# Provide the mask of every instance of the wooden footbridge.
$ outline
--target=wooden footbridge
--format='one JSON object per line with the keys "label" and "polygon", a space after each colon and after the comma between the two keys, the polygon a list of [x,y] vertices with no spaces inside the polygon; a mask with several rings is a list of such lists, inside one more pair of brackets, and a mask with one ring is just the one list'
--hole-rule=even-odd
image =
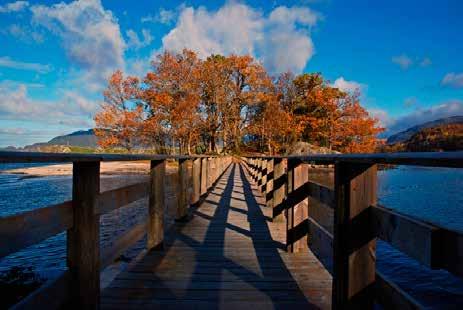
{"label": "wooden footbridge", "polygon": [[[463,276],[463,235],[402,215],[376,203],[376,164],[416,165],[463,168],[463,153],[416,153],[360,155],[328,155],[297,157],[215,157],[195,156],[101,155],[18,153],[0,152],[0,162],[73,162],[73,197],[70,201],[0,219],[0,258],[42,241],[63,231],[67,231],[67,258],[68,270],[59,277],[50,281],[16,305],[15,309],[32,308],[97,308],[242,309],[373,308],[376,303],[388,308],[416,309],[424,307],[375,269],[375,239],[380,238],[431,269],[445,269],[458,276]],[[132,227],[109,248],[100,249],[99,230],[99,216],[147,196],[149,200],[146,220]],[[134,161],[147,160],[151,162],[150,181],[131,185],[100,193],[100,161]],[[100,271],[114,262],[123,252],[146,235],[146,250],[105,288],[100,289]],[[175,224],[168,226],[165,222],[166,215],[165,186],[166,160],[178,160],[178,180]],[[310,176],[316,164],[333,167],[334,177],[332,184],[318,184]]]}

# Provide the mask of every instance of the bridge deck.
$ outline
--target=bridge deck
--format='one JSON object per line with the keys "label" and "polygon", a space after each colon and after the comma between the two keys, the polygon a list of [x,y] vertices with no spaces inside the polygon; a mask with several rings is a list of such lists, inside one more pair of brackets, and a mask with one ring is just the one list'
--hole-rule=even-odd
{"label": "bridge deck", "polygon": [[318,308],[329,309],[331,300],[331,277],[328,273],[310,252],[291,254],[284,251],[285,223],[273,223],[268,221],[271,210],[262,204],[262,198],[248,176],[243,166],[232,164],[224,174],[202,204],[192,212],[191,218],[185,223],[177,223],[167,232],[163,250],[151,251],[133,267],[117,276],[115,280],[102,292],[101,308],[135,308],[146,307],[150,308],[177,309],[242,309]]}

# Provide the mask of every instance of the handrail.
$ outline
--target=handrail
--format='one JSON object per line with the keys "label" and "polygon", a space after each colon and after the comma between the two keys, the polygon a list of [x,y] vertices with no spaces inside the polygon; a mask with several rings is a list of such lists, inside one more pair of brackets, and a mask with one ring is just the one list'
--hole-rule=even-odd
{"label": "handrail", "polygon": [[306,163],[312,163],[320,165],[331,165],[341,161],[350,163],[379,164],[412,165],[438,167],[463,168],[463,151],[458,151],[454,152],[418,152],[388,153],[360,154],[332,154],[310,155],[269,156],[244,156],[244,158],[267,159],[274,159],[278,158],[296,160]]}
{"label": "handrail", "polygon": [[33,152],[20,152],[0,151],[0,163],[41,163],[45,162],[60,163],[66,162],[70,163],[75,162],[80,162],[97,161],[101,162],[120,161],[130,161],[153,160],[165,160],[169,159],[180,160],[199,158],[217,157],[217,155],[160,155],[138,154],[92,154],[70,153],[55,153]]}
{"label": "handrail", "polygon": [[[36,307],[42,303],[47,302],[47,296],[54,296],[55,302],[46,305],[50,307],[62,307],[64,302],[71,304],[77,308],[98,308],[100,289],[100,270],[112,263],[122,253],[146,234],[148,250],[162,248],[164,237],[165,187],[166,160],[175,160],[179,161],[177,192],[177,220],[185,220],[188,215],[188,206],[197,204],[231,163],[231,157],[221,156],[118,155],[110,154],[62,154],[11,152],[0,152],[0,163],[37,162],[73,162],[73,197],[70,201],[5,217],[0,217],[0,258],[42,241],[50,237],[67,230],[67,259],[69,270],[56,280],[52,280],[16,305],[16,308]],[[99,216],[144,198],[148,198],[148,217],[143,221],[134,225],[114,241],[111,247],[99,249]],[[138,160],[150,160],[150,181],[133,184],[99,193],[100,161],[136,161]],[[191,198],[187,193],[192,185]],[[187,172],[192,168],[192,173]]]}
{"label": "handrail", "polygon": [[[375,267],[375,239],[380,238],[407,255],[432,269],[445,269],[458,276],[463,277],[463,234],[449,230],[377,205],[376,200],[376,164],[413,165],[440,167],[463,168],[463,152],[444,152],[438,153],[351,154],[339,154],[300,156],[247,156],[242,158],[244,164],[266,199],[266,205],[273,208],[273,220],[281,219],[283,213],[287,222],[287,251],[299,251],[308,245],[325,267],[333,276],[333,308],[357,307],[362,308],[372,308],[373,299],[387,307],[406,308],[413,309],[423,307],[411,297],[377,271]],[[334,165],[335,185],[333,189],[309,180],[308,175],[311,165]],[[372,289],[376,290],[374,294],[367,292]],[[326,214],[335,219],[330,221]],[[269,179],[271,184],[267,185]]]}

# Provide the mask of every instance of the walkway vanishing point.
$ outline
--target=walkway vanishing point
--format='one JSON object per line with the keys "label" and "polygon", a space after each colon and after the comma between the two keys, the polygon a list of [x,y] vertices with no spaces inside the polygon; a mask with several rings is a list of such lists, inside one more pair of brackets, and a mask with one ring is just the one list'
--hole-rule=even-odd
{"label": "walkway vanishing point", "polygon": [[191,212],[191,216],[186,223],[178,223],[166,233],[164,250],[150,252],[130,270],[121,274],[102,292],[101,305],[103,309],[121,309],[145,307],[169,309],[292,309],[329,308],[331,301],[331,276],[310,252],[290,254],[285,251],[286,227],[284,222],[270,223],[271,209],[265,207],[265,201],[243,166],[235,163],[228,168],[200,206]]}
{"label": "walkway vanishing point", "polygon": [[[381,164],[463,168],[463,152],[322,155],[300,156],[262,156],[244,157],[93,154],[56,154],[0,151],[0,163],[67,162],[73,165],[72,200],[0,218],[0,259],[63,232],[67,235],[66,254],[67,270],[55,279],[51,279],[14,306],[13,309],[96,309],[100,308],[221,309],[374,309],[377,303],[387,309],[421,309],[425,307],[376,268],[376,240],[381,239],[428,269],[443,269],[458,277],[463,277],[463,234],[398,212],[378,204],[376,195],[377,167]],[[149,180],[100,193],[100,163],[106,161],[150,161]],[[115,238],[111,245],[100,249],[100,216],[142,199],[148,202],[146,218]],[[128,249],[146,236],[146,248],[131,265],[102,290],[100,286],[100,272],[117,260]],[[166,192],[166,162],[178,161],[174,225],[167,227]],[[329,165],[332,184],[319,184],[313,177],[319,167]]]}

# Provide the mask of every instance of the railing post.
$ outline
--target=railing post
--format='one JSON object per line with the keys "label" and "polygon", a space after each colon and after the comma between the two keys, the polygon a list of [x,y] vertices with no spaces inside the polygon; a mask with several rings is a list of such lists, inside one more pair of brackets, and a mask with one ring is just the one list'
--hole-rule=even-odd
{"label": "railing post", "polygon": [[96,213],[97,203],[97,197],[99,193],[100,183],[100,162],[97,161],[93,162],[73,162],[73,187],[72,191],[73,203],[73,227],[67,231],[67,262],[71,275],[71,299],[70,304],[80,309],[95,309],[99,308],[100,298],[100,256],[99,233],[99,217]]}
{"label": "railing post", "polygon": [[212,186],[212,178],[213,180],[212,171],[212,159],[213,158],[209,157],[207,159],[207,178],[207,189],[209,190]]}
{"label": "railing post", "polygon": [[200,194],[201,196],[207,193],[207,160],[208,162],[207,158],[201,158],[201,177],[200,190]]}
{"label": "railing post", "polygon": [[[303,226],[308,216],[308,198],[305,198],[303,201],[292,206],[289,205],[286,213],[287,217],[287,250],[290,252],[300,252],[308,248],[307,241],[307,237],[308,225]],[[305,185],[308,180],[308,166],[300,162],[299,159],[294,159],[290,158],[288,161],[288,181],[287,185],[289,197],[294,192],[300,187]]]}
{"label": "railing post", "polygon": [[254,182],[257,182],[258,168],[258,160],[257,158],[253,158],[253,174],[252,174]]}
{"label": "railing post", "polygon": [[195,158],[194,160],[193,158],[192,177],[192,189],[191,204],[196,206],[199,202],[201,194],[200,190],[201,184],[201,158]]}
{"label": "railing post", "polygon": [[260,188],[259,188],[263,195],[264,194],[265,196],[266,191],[267,175],[268,167],[268,160],[266,159],[262,159],[261,164],[261,183]]}
{"label": "railing post", "polygon": [[274,158],[270,158],[272,159],[268,159],[267,164],[266,184],[265,188],[265,192],[266,206],[271,208],[273,205],[273,197],[274,177]]}
{"label": "railing post", "polygon": [[188,195],[188,186],[189,188],[188,179],[188,166],[189,160],[185,159],[179,159],[178,178],[178,190],[177,197],[178,195],[177,207],[176,220],[179,221],[185,220],[187,216],[189,202]]}
{"label": "railing post", "polygon": [[375,255],[376,243],[375,233],[370,225],[371,221],[369,207],[376,204],[376,165],[338,162],[335,165],[335,199],[333,257],[333,287],[332,304],[334,309],[356,308],[360,309],[372,309],[374,298],[375,269],[376,253]]}
{"label": "railing post", "polygon": [[262,160],[263,159],[259,158],[257,160],[257,183],[259,190],[261,189],[262,175],[262,169],[263,165]]}
{"label": "railing post", "polygon": [[165,177],[165,168],[166,164],[165,160],[151,160],[150,179],[149,201],[148,212],[147,237],[147,249],[149,250],[155,248],[161,248],[164,240],[164,223],[165,201],[165,187],[164,183]]}
{"label": "railing post", "polygon": [[272,215],[272,220],[280,222],[284,220],[284,215],[282,211],[277,211],[277,207],[282,204],[285,198],[287,185],[286,184],[287,180],[286,171],[286,161],[281,158],[274,158],[274,167],[273,171],[274,175],[273,188],[273,199],[272,206],[273,210]]}

